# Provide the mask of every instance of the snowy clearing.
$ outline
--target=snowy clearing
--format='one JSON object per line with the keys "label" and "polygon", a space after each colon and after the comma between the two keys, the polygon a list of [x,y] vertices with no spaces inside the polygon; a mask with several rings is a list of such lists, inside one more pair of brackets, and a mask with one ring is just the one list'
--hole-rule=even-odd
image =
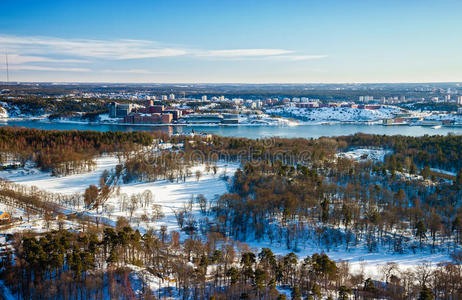
{"label": "snowy clearing", "polygon": [[97,185],[101,176],[105,170],[112,170],[119,162],[116,156],[101,156],[95,160],[97,167],[91,172],[60,177],[51,176],[51,172],[42,172],[36,168],[28,165],[24,168],[14,170],[0,171],[0,178],[2,178],[13,182],[30,186],[35,186],[40,189],[52,192],[67,194],[81,193],[91,184]]}
{"label": "snowy clearing", "polygon": [[362,161],[368,160],[377,161],[383,162],[386,155],[390,154],[391,152],[390,150],[378,149],[356,148],[346,152],[342,152],[337,154],[337,157],[347,158],[350,159]]}

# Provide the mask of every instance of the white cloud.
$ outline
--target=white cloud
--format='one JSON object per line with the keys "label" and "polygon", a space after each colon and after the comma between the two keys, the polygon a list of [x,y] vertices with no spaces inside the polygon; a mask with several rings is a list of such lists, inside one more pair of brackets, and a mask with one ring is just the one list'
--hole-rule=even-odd
{"label": "white cloud", "polygon": [[142,69],[133,69],[123,70],[119,70],[105,69],[107,70],[103,70],[100,72],[107,73],[125,73],[142,74],[153,74],[156,73],[148,70]]}
{"label": "white cloud", "polygon": [[[11,71],[62,72],[92,72],[108,74],[131,74],[135,75],[150,74],[167,74],[160,72],[155,72],[148,69],[131,68],[126,61],[122,64],[117,62],[124,60],[125,61],[172,57],[186,57],[190,59],[208,59],[212,58],[222,60],[251,60],[264,59],[290,62],[324,58],[326,55],[307,55],[290,50],[275,48],[250,48],[228,49],[217,49],[213,50],[207,49],[181,47],[161,44],[153,41],[128,39],[110,40],[82,39],[66,39],[42,36],[16,36],[0,34],[0,44],[2,48],[8,51],[8,59]],[[109,69],[98,70],[96,66],[104,66]],[[0,68],[5,69],[4,65]]]}
{"label": "white cloud", "polygon": [[[0,35],[0,43],[12,53],[12,61],[16,54],[16,60],[22,62],[64,62],[79,62],[76,58],[114,60],[146,59],[151,58],[186,56],[199,58],[201,57],[226,59],[247,58],[277,58],[282,60],[295,61],[321,58],[326,56],[320,55],[305,55],[296,53],[292,50],[273,48],[252,48],[230,49],[211,50],[201,49],[190,49],[174,47],[167,47],[153,41],[125,39],[115,40],[71,39],[65,39],[50,37],[28,37]],[[71,58],[49,58],[50,55],[69,57]]]}
{"label": "white cloud", "polygon": [[[10,72],[11,71],[49,71],[70,72],[88,72],[92,70],[85,68],[63,67],[51,67],[45,66],[25,65],[14,65],[9,67]],[[3,66],[2,65],[1,69],[4,70],[7,68]]]}
{"label": "white cloud", "polygon": [[88,61],[80,59],[58,59],[40,56],[33,56],[14,54],[8,54],[8,60],[9,64],[14,64],[35,63],[45,62],[52,63],[81,63],[88,62]]}
{"label": "white cloud", "polygon": [[212,50],[200,52],[197,53],[197,56],[214,57],[253,57],[272,56],[276,56],[288,54],[293,53],[293,51],[281,49],[232,49],[230,50]]}
{"label": "white cloud", "polygon": [[146,58],[165,57],[185,55],[187,53],[185,50],[166,47],[161,47],[155,42],[140,40],[101,40],[79,39],[62,39],[50,37],[28,37],[6,36],[0,36],[0,44],[17,53],[38,55],[51,54],[64,55],[74,57],[79,57],[105,59],[119,60],[124,59],[135,59]]}
{"label": "white cloud", "polygon": [[297,61],[310,60],[326,58],[329,56],[325,55],[281,55],[279,56],[272,56],[267,58],[272,59],[277,59],[289,61]]}

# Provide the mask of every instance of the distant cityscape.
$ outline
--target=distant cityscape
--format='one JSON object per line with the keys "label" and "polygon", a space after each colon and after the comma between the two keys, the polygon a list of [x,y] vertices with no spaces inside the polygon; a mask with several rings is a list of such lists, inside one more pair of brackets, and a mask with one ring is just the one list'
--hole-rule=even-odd
{"label": "distant cityscape", "polygon": [[[89,101],[101,107],[97,114],[100,122],[127,124],[220,124],[224,125],[249,124],[286,124],[290,122],[372,122],[387,125],[462,126],[462,86],[457,83],[413,84],[353,84],[261,85],[130,85],[117,84],[110,85],[84,84],[19,83],[6,86],[0,91],[0,97],[9,103],[8,114],[22,116],[17,109],[11,109],[21,100],[33,96],[53,102],[60,101]],[[54,113],[50,117],[70,117]]]}

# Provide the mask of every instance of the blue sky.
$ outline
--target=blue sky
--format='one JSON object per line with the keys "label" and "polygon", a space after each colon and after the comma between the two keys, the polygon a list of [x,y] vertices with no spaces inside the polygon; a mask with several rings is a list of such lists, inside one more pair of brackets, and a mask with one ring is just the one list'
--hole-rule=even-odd
{"label": "blue sky", "polygon": [[[255,1],[225,0],[219,1],[191,0],[187,1],[167,0],[136,1],[40,0],[1,0],[0,19],[0,52],[8,52],[11,80],[20,81],[140,82],[199,82],[286,83],[345,82],[407,82],[462,81],[462,0],[369,0],[361,1],[333,0],[305,1],[275,0]],[[5,64],[1,63],[0,81],[6,79]]]}

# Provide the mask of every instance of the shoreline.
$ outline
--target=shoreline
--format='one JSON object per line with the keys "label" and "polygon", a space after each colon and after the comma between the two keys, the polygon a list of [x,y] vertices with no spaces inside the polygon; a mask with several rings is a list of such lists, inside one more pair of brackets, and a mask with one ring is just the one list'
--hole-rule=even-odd
{"label": "shoreline", "polygon": [[[69,124],[88,125],[101,126],[105,125],[112,126],[131,127],[129,126],[138,127],[198,127],[196,126],[210,127],[276,127],[320,126],[343,125],[379,126],[388,127],[399,127],[403,126],[412,127],[425,127],[427,128],[434,127],[434,125],[428,125],[405,123],[388,124],[380,122],[380,120],[356,121],[349,121],[327,120],[307,122],[308,121],[293,121],[277,123],[272,123],[264,124],[260,123],[256,124],[250,123],[226,124],[216,123],[172,123],[168,124],[136,123],[125,123],[100,121],[94,122],[88,121],[66,120],[61,119],[53,120],[48,120],[46,116],[40,116],[36,117],[22,117],[0,118],[0,123],[19,122],[26,122],[28,121],[49,124]],[[458,128],[462,127],[462,124],[455,124],[449,125],[441,124],[442,127],[447,128]],[[439,128],[433,128],[436,130]]]}

